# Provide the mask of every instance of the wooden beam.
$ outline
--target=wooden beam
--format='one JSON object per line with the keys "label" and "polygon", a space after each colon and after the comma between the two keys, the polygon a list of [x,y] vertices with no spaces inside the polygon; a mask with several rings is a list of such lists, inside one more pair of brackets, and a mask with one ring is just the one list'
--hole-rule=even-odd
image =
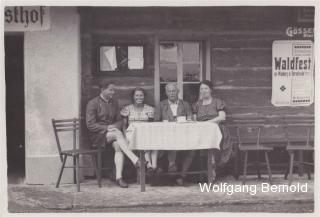
{"label": "wooden beam", "polygon": [[206,71],[205,78],[207,80],[211,80],[211,42],[210,38],[208,38],[205,43],[205,49],[206,54],[205,56],[206,60],[205,62],[206,64],[205,71],[206,69],[205,73]]}
{"label": "wooden beam", "polygon": [[159,104],[160,100],[160,49],[159,38],[157,34],[155,34],[154,39],[154,76],[154,100],[156,108]]}

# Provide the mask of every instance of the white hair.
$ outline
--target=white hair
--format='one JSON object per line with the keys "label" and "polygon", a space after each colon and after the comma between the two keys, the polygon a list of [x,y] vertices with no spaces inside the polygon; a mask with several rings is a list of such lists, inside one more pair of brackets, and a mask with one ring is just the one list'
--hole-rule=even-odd
{"label": "white hair", "polygon": [[166,92],[170,86],[176,87],[174,88],[177,90],[179,90],[177,83],[174,82],[166,84],[165,88]]}

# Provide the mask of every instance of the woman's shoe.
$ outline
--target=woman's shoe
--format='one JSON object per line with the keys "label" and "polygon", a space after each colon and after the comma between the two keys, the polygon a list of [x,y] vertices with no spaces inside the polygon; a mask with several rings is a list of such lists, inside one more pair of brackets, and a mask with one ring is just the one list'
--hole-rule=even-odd
{"label": "woman's shoe", "polygon": [[128,188],[128,184],[121,178],[119,179],[117,179],[116,182],[117,185],[122,188]]}

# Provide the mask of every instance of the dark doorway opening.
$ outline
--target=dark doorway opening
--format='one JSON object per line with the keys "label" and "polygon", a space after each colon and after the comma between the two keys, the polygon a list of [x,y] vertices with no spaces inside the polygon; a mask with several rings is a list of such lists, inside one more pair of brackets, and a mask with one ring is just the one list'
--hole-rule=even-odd
{"label": "dark doorway opening", "polygon": [[24,51],[23,47],[24,39],[23,33],[18,35],[5,35],[5,69],[6,91],[6,119],[7,139],[7,143],[8,183],[19,183],[23,182],[25,175],[25,120],[24,97]]}

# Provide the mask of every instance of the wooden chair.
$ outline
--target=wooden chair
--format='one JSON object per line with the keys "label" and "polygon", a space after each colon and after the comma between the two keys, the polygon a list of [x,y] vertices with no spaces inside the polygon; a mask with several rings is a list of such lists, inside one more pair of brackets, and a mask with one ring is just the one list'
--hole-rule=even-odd
{"label": "wooden chair", "polygon": [[[291,185],[293,180],[293,170],[296,165],[299,169],[299,175],[302,176],[303,174],[303,170],[304,166],[307,166],[307,172],[309,181],[311,179],[310,170],[315,164],[311,162],[304,161],[303,156],[305,152],[313,152],[313,161],[314,159],[314,118],[298,117],[288,117],[283,119],[283,127],[287,144],[286,148],[289,154],[289,183],[287,184]],[[298,152],[299,156],[298,162],[294,160],[295,152]],[[305,133],[305,139],[301,139],[297,132],[301,133]],[[286,171],[285,178],[286,180],[288,175],[288,171]]]}
{"label": "wooden chair", "polygon": [[[249,152],[256,152],[256,161],[252,164],[256,167],[258,178],[261,179],[260,166],[262,164],[266,164],[268,172],[269,180],[270,184],[272,184],[272,176],[269,159],[268,152],[273,150],[274,148],[263,145],[261,141],[261,130],[265,125],[265,119],[261,118],[251,117],[247,117],[239,119],[233,119],[233,120],[229,127],[236,127],[236,136],[238,145],[238,149],[240,152],[244,152],[243,179],[242,183],[244,184],[246,183],[246,179],[248,163],[248,158]],[[259,158],[260,152],[263,152],[265,157],[265,163],[261,162]],[[247,134],[251,134],[250,136],[244,137],[242,132],[244,131]]]}
{"label": "wooden chair", "polygon": [[[79,132],[80,122],[76,117],[72,119],[64,119],[58,120],[52,119],[52,123],[57,144],[58,150],[62,164],[61,168],[56,185],[58,189],[63,172],[64,168],[73,168],[74,176],[74,184],[76,181],[77,187],[77,191],[80,192],[80,168],[89,168],[87,167],[80,167],[79,159],[81,155],[87,155],[91,156],[93,167],[97,176],[98,184],[101,188],[101,150],[99,149],[94,150],[82,149],[77,147],[77,132]],[[60,133],[71,133],[72,138],[72,149],[63,150],[61,146],[60,139],[59,137]],[[65,167],[66,161],[69,156],[73,158],[73,165],[69,167]],[[97,158],[98,160],[99,170],[97,164]]]}

